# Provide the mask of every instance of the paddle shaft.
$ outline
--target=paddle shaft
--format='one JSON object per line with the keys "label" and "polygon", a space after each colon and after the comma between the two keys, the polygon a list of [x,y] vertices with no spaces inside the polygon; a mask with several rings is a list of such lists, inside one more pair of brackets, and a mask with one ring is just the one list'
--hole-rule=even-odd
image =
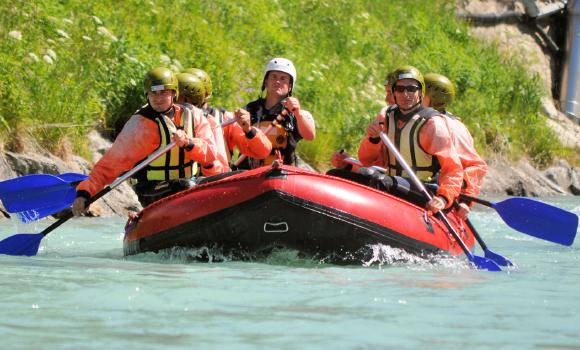
{"label": "paddle shaft", "polygon": [[[175,140],[171,142],[171,143],[153,153],[135,167],[118,178],[112,183],[92,197],[87,201],[86,206],[87,207],[91,204],[105,195],[115,188],[130,177],[136,173],[144,168],[156,159],[176,146]],[[72,211],[68,211],[63,217],[52,224],[39,233],[45,236],[49,233],[63,224],[74,216]]]}
{"label": "paddle shaft", "polygon": [[[433,198],[432,197],[423,184],[410,167],[387,136],[381,130],[380,137],[381,139],[389,149],[410,177],[415,186],[422,192],[429,201]],[[446,216],[442,211],[438,211],[435,215],[439,217],[443,221],[445,225],[452,234],[461,247],[465,254],[469,259],[470,261],[474,262],[474,256],[458,234],[452,226],[448,220]]]}

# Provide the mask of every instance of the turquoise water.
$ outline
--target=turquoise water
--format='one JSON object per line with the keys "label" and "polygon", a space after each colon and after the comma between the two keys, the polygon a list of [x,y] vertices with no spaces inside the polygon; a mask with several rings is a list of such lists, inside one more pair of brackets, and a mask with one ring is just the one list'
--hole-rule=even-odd
{"label": "turquoise water", "polygon": [[[219,263],[198,263],[189,258],[190,251],[163,255],[147,254],[124,259],[122,252],[122,233],[124,220],[83,218],[70,221],[46,237],[37,257],[0,256],[0,349],[189,349],[198,348],[285,349],[310,348],[365,349],[370,348],[423,349],[580,349],[580,238],[569,248],[536,239],[509,229],[493,210],[479,210],[472,213],[472,220],[492,250],[509,258],[517,264],[517,268],[498,273],[469,269],[464,259],[443,259],[427,262],[384,247],[376,247],[375,258],[356,266],[335,266],[298,258],[293,251],[281,251],[264,261],[248,262],[227,261]],[[18,232],[38,232],[48,225],[48,221],[16,228],[10,221],[0,223],[0,239]],[[574,198],[544,199],[580,215],[580,200]]]}

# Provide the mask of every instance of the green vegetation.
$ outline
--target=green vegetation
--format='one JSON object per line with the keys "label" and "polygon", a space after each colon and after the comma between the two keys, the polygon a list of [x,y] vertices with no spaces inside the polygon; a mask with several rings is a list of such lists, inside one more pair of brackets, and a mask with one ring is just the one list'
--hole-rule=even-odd
{"label": "green vegetation", "polygon": [[355,153],[366,126],[384,104],[383,81],[387,72],[402,64],[412,64],[424,72],[437,72],[449,76],[458,86],[458,100],[451,110],[463,117],[484,154],[501,153],[514,158],[528,156],[541,166],[566,153],[539,114],[541,88],[536,77],[528,78],[521,64],[500,56],[495,48],[487,46],[469,37],[467,26],[455,19],[453,2],[434,0],[381,1],[377,0],[252,0],[236,3],[230,0],[180,1],[101,0],[95,3],[78,0],[16,0],[0,4],[0,138],[5,146],[15,148],[22,137],[33,137],[44,147],[55,152],[64,143],[71,143],[76,152],[86,154],[85,134],[93,128],[111,129],[123,123],[143,102],[142,75],[153,66],[167,66],[175,70],[197,66],[209,72],[214,84],[214,104],[232,110],[256,98],[260,92],[263,67],[272,56],[283,56],[292,59],[299,70],[295,94],[317,119],[318,133],[316,142],[301,142],[299,150],[303,157],[314,164],[324,167],[333,151],[343,148]]}

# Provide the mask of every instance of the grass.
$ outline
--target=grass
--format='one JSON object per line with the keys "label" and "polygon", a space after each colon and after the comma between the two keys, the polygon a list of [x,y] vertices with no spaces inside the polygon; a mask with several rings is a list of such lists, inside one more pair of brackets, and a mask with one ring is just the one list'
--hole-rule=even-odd
{"label": "grass", "polygon": [[522,62],[501,56],[495,48],[469,37],[467,25],[454,18],[454,2],[435,0],[382,1],[378,0],[293,0],[289,1],[249,0],[240,3],[226,0],[198,1],[122,1],[102,0],[96,3],[77,0],[14,1],[0,3],[0,142],[10,148],[22,137],[34,138],[42,147],[55,152],[64,143],[70,143],[75,152],[86,155],[86,133],[96,127],[105,130],[117,129],[143,103],[142,78],[145,72],[155,66],[167,66],[177,71],[189,67],[200,67],[211,75],[214,87],[214,104],[233,110],[259,96],[264,64],[272,57],[283,56],[293,60],[299,72],[295,92],[304,108],[312,112],[317,122],[317,139],[313,142],[300,142],[299,153],[318,168],[326,168],[333,151],[343,148],[355,153],[366,126],[383,105],[384,91],[382,84],[387,72],[402,64],[412,64],[424,72],[440,72],[457,83],[459,94],[451,110],[466,121],[483,155],[502,154],[512,159],[528,157],[540,165],[548,165],[556,158],[576,153],[563,148],[540,114],[541,88],[538,77],[529,77]]}

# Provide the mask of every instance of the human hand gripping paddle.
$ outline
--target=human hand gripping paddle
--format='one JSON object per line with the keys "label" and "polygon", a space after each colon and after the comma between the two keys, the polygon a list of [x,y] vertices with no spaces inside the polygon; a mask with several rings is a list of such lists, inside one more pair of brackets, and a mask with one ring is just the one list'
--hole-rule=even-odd
{"label": "human hand gripping paddle", "polygon": [[[33,256],[37,254],[41,240],[48,234],[60,226],[73,217],[73,212],[68,212],[65,216],[52,224],[41,232],[32,234],[27,233],[17,234],[0,241],[0,254],[13,255]],[[123,182],[171,149],[176,146],[175,140],[166,146],[153,153],[135,167],[118,178],[113,182],[88,200],[86,204],[87,208],[92,203],[104,196]]]}
{"label": "human hand gripping paddle", "polygon": [[[70,207],[76,197],[76,186],[88,177],[87,175],[78,173],[64,173],[59,175],[41,174],[32,174],[11,179],[0,182],[0,199],[9,213],[15,213],[20,221],[24,223],[30,223]],[[221,128],[238,121],[238,118],[232,118],[220,124]]]}
{"label": "human hand gripping paddle", "polygon": [[[501,266],[513,266],[513,264],[510,260],[505,257],[490,250],[487,246],[483,239],[479,234],[476,229],[472,224],[468,218],[465,221],[482,249],[484,251],[485,257],[493,261],[497,264]],[[354,159],[350,157],[347,157],[342,160],[346,163],[361,167],[365,166],[358,160]],[[386,173],[386,169],[378,166],[372,166],[371,168],[382,173]],[[427,188],[433,186],[436,191],[437,185],[433,184],[426,184]]]}
{"label": "human hand gripping paddle", "polygon": [[[288,114],[288,110],[284,106],[283,108],[279,115],[275,118],[264,132],[265,135],[267,136],[269,132],[285,119],[283,118]],[[244,153],[234,162],[234,166],[238,167],[247,157]]]}
{"label": "human hand gripping paddle", "polygon": [[[573,213],[549,204],[540,201],[525,197],[512,197],[496,203],[464,194],[460,194],[460,198],[465,200],[472,201],[493,208],[500,216],[508,226],[522,233],[551,242],[563,245],[570,246],[574,241],[578,228],[578,216]],[[360,161],[352,158],[345,158],[344,161],[354,165],[363,166]],[[385,172],[384,168],[373,166],[377,170]]]}
{"label": "human hand gripping paddle", "polygon": [[[451,225],[446,216],[441,210],[434,214],[440,218],[458,243],[471,263],[476,267],[480,269],[486,269],[490,271],[501,271],[501,269],[497,263],[490,259],[474,255],[463,241],[459,235]],[[425,196],[431,202],[432,197],[423,184],[415,174],[395,147],[386,135],[381,131],[379,135],[382,141],[395,156],[404,169],[409,175],[414,184]]]}

